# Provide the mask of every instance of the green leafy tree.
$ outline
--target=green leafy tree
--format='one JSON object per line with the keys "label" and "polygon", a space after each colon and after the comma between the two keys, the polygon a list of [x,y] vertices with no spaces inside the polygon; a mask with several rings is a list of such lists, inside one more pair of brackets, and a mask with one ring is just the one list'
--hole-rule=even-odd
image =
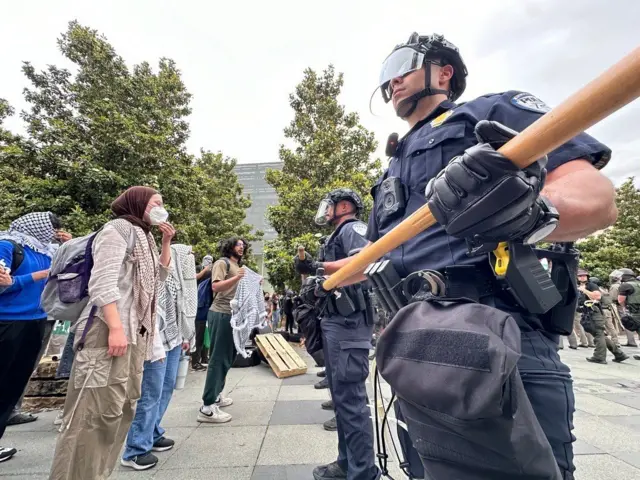
{"label": "green leafy tree", "polygon": [[[147,185],[160,190],[177,233],[176,241],[193,245],[198,256],[217,252],[217,242],[222,238],[234,234],[254,239],[257,235],[250,235],[250,226],[244,224],[245,210],[251,202],[242,195],[242,189],[233,170],[235,160],[205,151],[195,158],[185,151],[189,134],[190,94],[173,59],[161,58],[155,70],[147,61],[129,68],[106,39],[97,32],[74,21],[58,41],[60,52],[75,65],[75,72],[52,65],[39,72],[27,61],[22,70],[31,85],[23,91],[30,108],[21,115],[27,125],[28,139],[12,136],[0,129],[1,146],[0,167],[3,173],[8,168],[9,188],[0,190],[0,206],[4,207],[0,213],[0,224],[5,225],[21,214],[35,210],[50,210],[61,216],[67,229],[77,235],[95,230],[111,217],[110,204],[126,188],[136,185]],[[5,102],[0,104],[0,120],[12,112]]]}
{"label": "green leafy tree", "polygon": [[293,150],[281,145],[279,155],[284,164],[282,170],[269,170],[266,176],[268,183],[274,187],[278,196],[279,204],[268,208],[268,219],[278,234],[278,239],[265,245],[265,263],[269,272],[269,281],[280,290],[286,285],[296,289],[301,282],[292,267],[292,258],[299,243],[310,251],[317,249],[317,238],[307,235],[316,233],[329,234],[331,227],[319,228],[313,221],[319,202],[327,192],[340,187],[350,188],[359,193],[365,204],[364,221],[371,208],[371,198],[368,193],[380,171],[380,161],[370,159],[377,146],[373,133],[361,126],[357,113],[348,113],[338,100],[344,81],[342,72],[337,74],[331,64],[321,75],[309,68],[305,70],[303,78],[288,99],[295,116],[284,132],[285,136],[296,144]]}
{"label": "green leafy tree", "polygon": [[616,202],[618,209],[618,218],[615,224],[607,230],[597,233],[578,243],[578,248],[581,253],[581,265],[588,269],[592,275],[597,276],[607,282],[610,272],[616,269],[626,267],[640,273],[640,191],[634,185],[634,178],[631,177],[616,190]]}

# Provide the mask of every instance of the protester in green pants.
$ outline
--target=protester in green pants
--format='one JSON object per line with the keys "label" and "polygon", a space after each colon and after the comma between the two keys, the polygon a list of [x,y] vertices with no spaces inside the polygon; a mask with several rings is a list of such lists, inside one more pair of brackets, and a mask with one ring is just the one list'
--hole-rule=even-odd
{"label": "protester in green pants", "polygon": [[239,280],[243,277],[245,272],[241,265],[242,258],[245,248],[244,240],[235,237],[225,240],[221,245],[221,258],[216,261],[212,268],[212,287],[215,297],[209,311],[207,320],[211,338],[210,345],[210,353],[205,386],[203,396],[203,406],[199,409],[198,422],[219,423],[225,423],[233,419],[231,415],[219,409],[233,404],[232,399],[221,395],[224,388],[226,376],[234,361],[236,354],[230,322],[231,318],[231,310],[230,301],[234,298]]}

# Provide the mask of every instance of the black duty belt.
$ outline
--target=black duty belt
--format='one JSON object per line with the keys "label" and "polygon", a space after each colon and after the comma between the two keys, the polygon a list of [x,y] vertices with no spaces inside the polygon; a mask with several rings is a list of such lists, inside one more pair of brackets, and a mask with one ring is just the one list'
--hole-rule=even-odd
{"label": "black duty belt", "polygon": [[478,301],[484,297],[498,295],[504,292],[504,288],[498,281],[490,268],[472,265],[454,266],[446,267],[443,271],[429,270],[416,271],[403,279],[398,275],[390,260],[384,260],[369,265],[364,274],[372,284],[372,292],[378,299],[385,310],[394,315],[402,308],[415,299],[430,295],[454,299],[465,298]]}

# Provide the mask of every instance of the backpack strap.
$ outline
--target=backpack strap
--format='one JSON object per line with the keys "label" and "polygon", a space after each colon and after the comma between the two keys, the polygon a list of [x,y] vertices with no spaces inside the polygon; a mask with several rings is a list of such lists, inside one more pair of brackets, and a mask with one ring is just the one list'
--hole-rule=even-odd
{"label": "backpack strap", "polygon": [[5,240],[10,243],[13,247],[11,267],[10,267],[13,274],[15,275],[16,270],[20,267],[24,259],[24,247],[15,241],[10,239]]}

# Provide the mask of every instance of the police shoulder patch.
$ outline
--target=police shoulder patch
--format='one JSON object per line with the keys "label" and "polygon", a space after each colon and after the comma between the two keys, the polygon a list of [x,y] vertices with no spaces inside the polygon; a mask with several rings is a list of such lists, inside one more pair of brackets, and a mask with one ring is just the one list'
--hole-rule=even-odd
{"label": "police shoulder patch", "polygon": [[362,222],[354,222],[352,225],[353,230],[360,235],[364,237],[365,236],[367,232],[367,228],[368,228],[366,224]]}
{"label": "police shoulder patch", "polygon": [[538,113],[546,113],[552,109],[545,103],[545,102],[533,95],[528,93],[518,93],[511,98],[511,103],[515,106],[521,109]]}
{"label": "police shoulder patch", "polygon": [[430,124],[432,128],[436,128],[442,124],[453,114],[453,110],[448,110],[431,121]]}

